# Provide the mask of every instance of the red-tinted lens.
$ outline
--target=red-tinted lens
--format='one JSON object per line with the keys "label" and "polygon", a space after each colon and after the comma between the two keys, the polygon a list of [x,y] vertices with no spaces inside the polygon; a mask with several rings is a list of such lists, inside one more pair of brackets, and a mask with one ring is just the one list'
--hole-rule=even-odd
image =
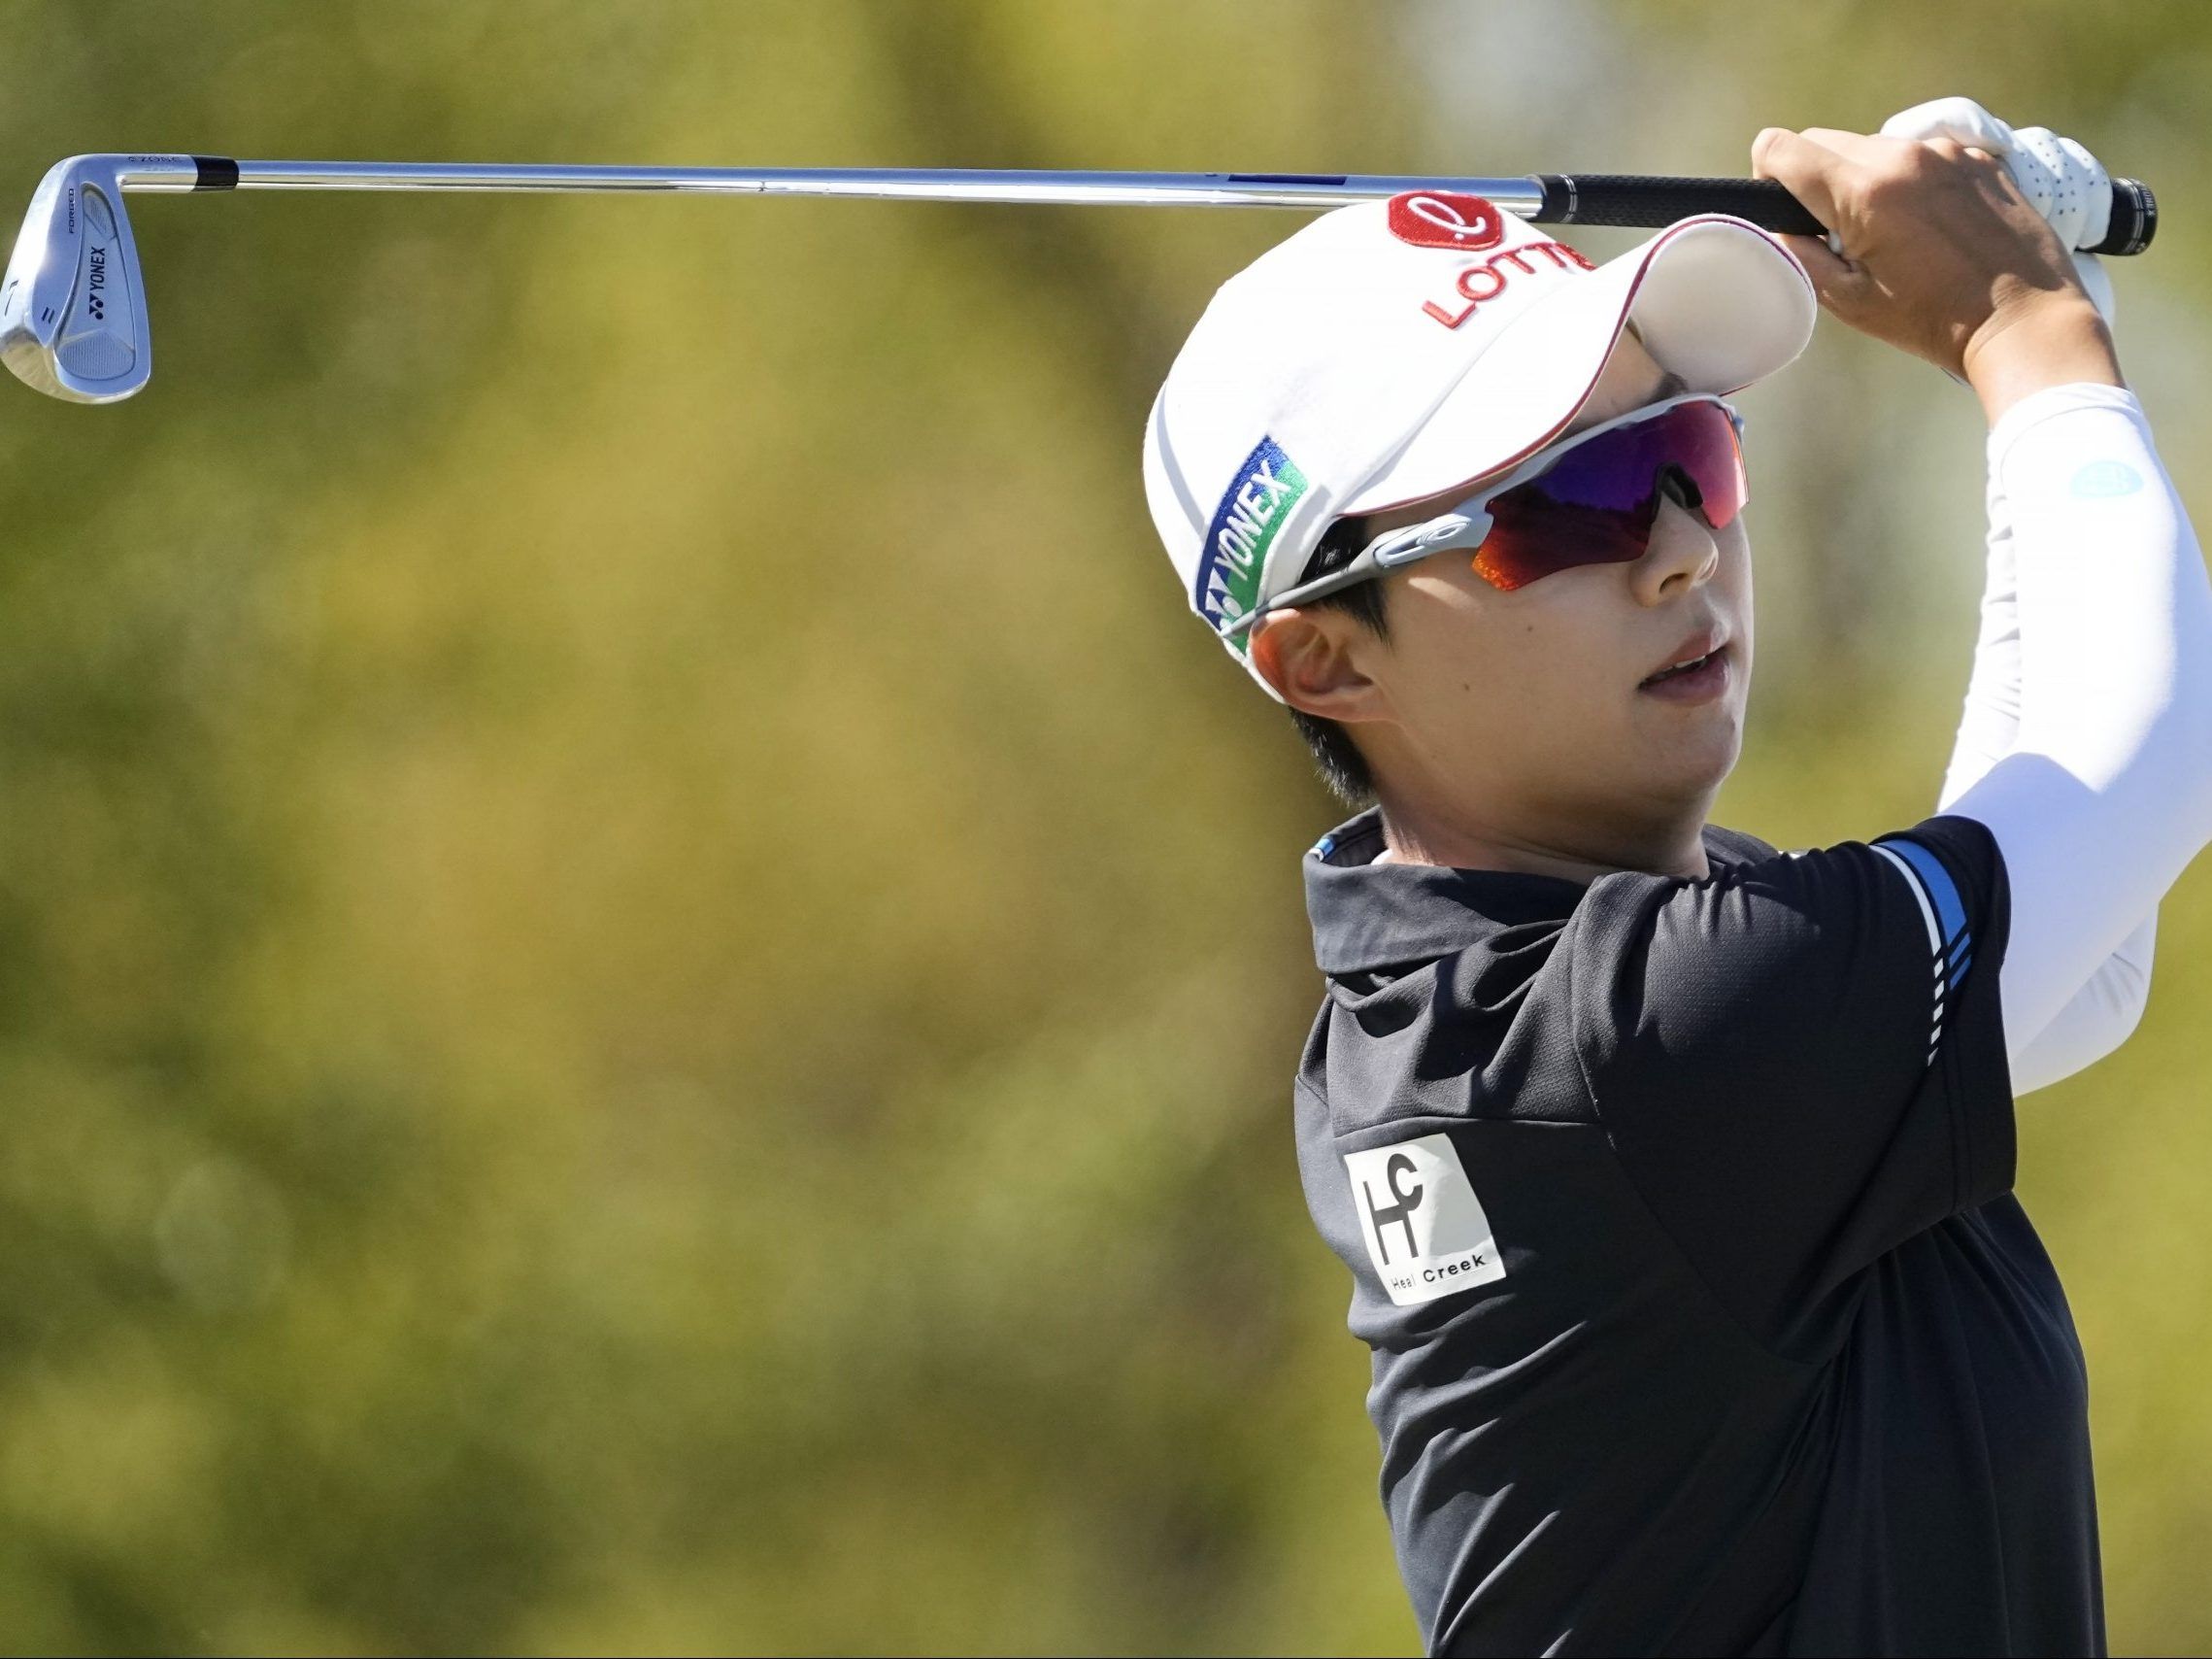
{"label": "red-tinted lens", "polygon": [[1488,502],[1492,525],[1475,556],[1474,569],[1496,588],[1509,591],[1565,568],[1593,563],[1630,561],[1644,555],[1662,498],[1673,498],[1717,530],[1731,524],[1747,500],[1747,487],[1736,430],[1726,411],[1716,403],[1683,404],[1652,419],[1616,428],[1564,452],[1553,466]]}

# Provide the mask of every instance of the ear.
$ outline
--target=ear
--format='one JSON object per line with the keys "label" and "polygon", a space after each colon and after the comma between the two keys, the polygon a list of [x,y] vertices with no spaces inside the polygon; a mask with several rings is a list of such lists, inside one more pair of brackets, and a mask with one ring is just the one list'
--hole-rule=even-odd
{"label": "ear", "polygon": [[1292,608],[1265,615],[1255,629],[1250,658],[1260,676],[1288,705],[1304,713],[1343,724],[1359,724],[1388,718],[1388,701],[1382,687],[1366,672],[1368,655],[1385,644],[1345,612]]}

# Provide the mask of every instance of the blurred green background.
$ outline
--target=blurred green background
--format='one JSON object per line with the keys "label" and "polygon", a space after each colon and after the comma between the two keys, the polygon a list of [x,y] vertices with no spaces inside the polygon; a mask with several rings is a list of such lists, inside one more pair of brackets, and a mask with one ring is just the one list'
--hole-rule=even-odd
{"label": "blurred green background", "polygon": [[[272,196],[135,200],[160,355],[152,388],[117,409],[69,408],[0,382],[0,1642],[7,1650],[953,1649],[1409,1651],[1417,1636],[1391,1563],[1343,1272],[1309,1231],[1291,1160],[1287,1082],[1315,999],[1296,860],[1332,815],[1290,729],[1187,614],[1144,513],[1136,453],[1149,395],[1215,284],[1300,220],[1284,215],[770,202]],[[2210,510],[2212,8],[1869,5],[1138,3],[208,3],[151,9],[14,0],[0,142],[22,200],[51,158],[84,150],[203,150],[260,156],[1501,172],[1566,168],[1736,173],[1760,125],[1858,124],[1949,91],[2072,133],[2158,186],[2169,215],[2155,254],[2118,271],[2122,345],[2186,492]],[[1931,371],[1826,332],[1796,370],[1749,396],[1762,643],[1749,751],[1718,816],[1787,846],[1867,835],[1928,810],[1965,678],[1980,571],[1980,426],[1971,400]],[[2150,1016],[2119,1057],[2025,1105],[2021,1189],[2063,1270],[2090,1353],[2114,1646],[2170,1653],[2212,1647],[2211,1125],[2201,1007],[2212,979],[2212,882],[2193,874],[2166,905]]]}

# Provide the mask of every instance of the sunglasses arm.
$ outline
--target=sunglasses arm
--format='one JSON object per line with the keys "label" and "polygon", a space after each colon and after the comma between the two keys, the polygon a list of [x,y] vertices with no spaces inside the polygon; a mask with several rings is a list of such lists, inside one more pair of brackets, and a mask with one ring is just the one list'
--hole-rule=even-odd
{"label": "sunglasses arm", "polygon": [[1389,531],[1369,543],[1352,561],[1335,571],[1282,592],[1220,629],[1223,638],[1234,638],[1274,611],[1291,609],[1340,592],[1394,568],[1454,548],[1478,548],[1491,527],[1490,514],[1471,505],[1423,523]]}

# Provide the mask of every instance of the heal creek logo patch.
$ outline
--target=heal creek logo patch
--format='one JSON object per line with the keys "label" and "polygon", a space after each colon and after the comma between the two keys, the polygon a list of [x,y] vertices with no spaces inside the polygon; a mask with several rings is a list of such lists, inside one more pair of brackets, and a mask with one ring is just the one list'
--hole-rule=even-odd
{"label": "heal creek logo patch", "polygon": [[1414,1305],[1504,1278],[1505,1272],[1487,1218],[1449,1134],[1434,1134],[1407,1141],[1344,1155],[1355,1206],[1370,1257],[1386,1291],[1396,1305]]}

